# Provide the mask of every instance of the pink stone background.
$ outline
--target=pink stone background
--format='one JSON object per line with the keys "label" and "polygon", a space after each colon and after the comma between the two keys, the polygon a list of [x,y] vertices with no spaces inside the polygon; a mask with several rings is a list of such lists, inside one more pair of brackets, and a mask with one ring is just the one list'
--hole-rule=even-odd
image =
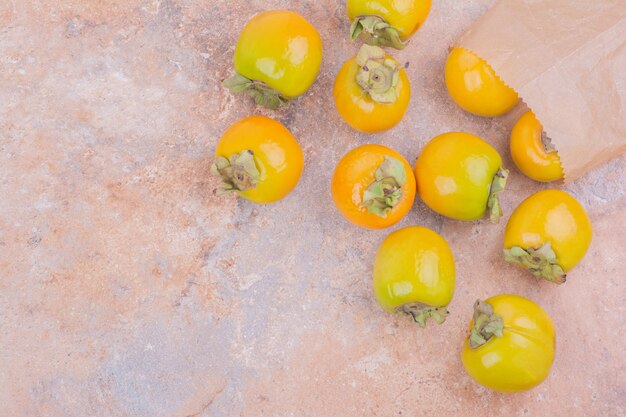
{"label": "pink stone background", "polygon": [[[483,119],[463,113],[446,95],[442,68],[449,47],[495,0],[435,0],[428,21],[399,59],[408,61],[413,96],[406,119],[392,131],[372,137],[352,131],[335,113],[331,91],[335,73],[358,48],[345,38],[349,28],[343,0],[263,0],[0,0],[0,415],[32,417],[287,416],[623,416],[626,411],[624,289],[626,219],[625,158],[619,158],[565,187],[587,208],[594,226],[594,240],[586,257],[561,287],[540,281],[501,260],[503,224],[463,223],[436,216],[418,200],[413,211],[391,230],[367,231],[348,224],[334,209],[329,194],[330,175],[338,159],[352,147],[369,142],[392,146],[412,161],[429,138],[446,131],[465,130],[479,135],[499,149],[512,173],[502,204],[507,214],[530,193],[547,187],[525,178],[514,167],[507,150],[507,135],[519,110],[504,119]],[[557,357],[549,380],[530,392],[504,396],[480,387],[465,374],[459,357],[474,299],[508,292],[530,297],[552,315],[557,328]],[[253,13],[272,8],[289,8],[302,14],[317,26],[325,44],[323,67],[314,88],[288,108],[275,112],[255,108],[248,98],[229,94],[218,82],[229,75],[237,33]],[[447,323],[422,330],[404,317],[385,314],[371,297],[371,268],[376,248],[389,231],[412,224],[426,225],[444,235],[456,255],[459,281]],[[215,144],[227,125],[251,114],[271,115],[285,124],[299,140],[305,152],[306,168],[297,189],[284,200],[268,207],[212,194],[217,181],[208,174]]]}

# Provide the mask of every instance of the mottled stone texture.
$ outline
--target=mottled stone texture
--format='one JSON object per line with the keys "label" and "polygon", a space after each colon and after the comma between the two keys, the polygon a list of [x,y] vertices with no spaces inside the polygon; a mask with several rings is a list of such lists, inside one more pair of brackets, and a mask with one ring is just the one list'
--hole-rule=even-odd
{"label": "mottled stone texture", "polygon": [[[366,231],[349,224],[334,210],[329,193],[331,171],[341,155],[367,141],[392,146],[412,161],[429,138],[444,131],[465,130],[480,135],[496,147],[513,173],[502,203],[507,214],[530,193],[546,187],[525,178],[514,168],[507,150],[507,136],[516,115],[492,121],[464,114],[446,95],[442,69],[448,47],[494,0],[435,0],[429,19],[399,59],[408,61],[413,96],[406,119],[392,131],[372,137],[352,131],[334,111],[331,91],[334,75],[358,47],[345,39],[349,28],[343,0],[0,0],[0,415],[32,417],[289,416],[623,416],[626,408],[624,297],[626,191],[624,187],[626,160],[619,158],[565,187],[586,206],[594,225],[595,238],[586,258],[561,287],[537,280],[501,260],[503,224],[453,222],[433,214],[420,202],[396,228],[414,224],[429,226],[448,239],[457,259],[458,285],[447,323],[422,330],[405,318],[384,313],[372,299],[370,274],[375,250],[388,231]],[[505,292],[517,293],[535,300],[553,316],[558,331],[557,354],[551,378],[527,394],[503,395],[481,388],[465,374],[459,356],[474,299]],[[248,98],[229,94],[218,82],[229,75],[237,34],[252,14],[269,8],[288,8],[300,12],[318,27],[326,49],[320,79],[306,95],[278,113],[256,108]],[[211,193],[217,184],[208,171],[218,136],[233,122],[251,114],[271,115],[285,124],[299,140],[305,152],[306,168],[297,189],[277,205],[259,206],[232,197],[218,198]]]}

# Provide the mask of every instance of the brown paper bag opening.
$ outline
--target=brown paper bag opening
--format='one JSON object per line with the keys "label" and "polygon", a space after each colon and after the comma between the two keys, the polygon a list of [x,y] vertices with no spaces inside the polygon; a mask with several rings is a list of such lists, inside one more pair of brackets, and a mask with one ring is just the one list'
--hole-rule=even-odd
{"label": "brown paper bag opening", "polygon": [[516,91],[540,121],[560,156],[566,181],[579,177],[593,168],[626,152],[626,4],[623,0],[500,0],[454,45],[467,49],[487,61],[502,80]]}

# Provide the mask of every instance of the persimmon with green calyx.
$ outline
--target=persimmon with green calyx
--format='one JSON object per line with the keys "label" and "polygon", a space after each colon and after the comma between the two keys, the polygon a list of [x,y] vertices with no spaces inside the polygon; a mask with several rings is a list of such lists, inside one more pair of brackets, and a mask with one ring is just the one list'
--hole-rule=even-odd
{"label": "persimmon with green calyx", "polygon": [[470,331],[462,350],[462,362],[469,375],[480,384],[491,389],[506,393],[525,391],[538,385],[548,377],[553,363],[555,352],[555,328],[550,316],[535,303],[523,297],[506,294],[492,297],[484,301],[478,300],[474,306],[474,315],[469,327]]}
{"label": "persimmon with green calyx", "polygon": [[341,159],[336,168],[332,178],[331,191],[334,202],[338,210],[348,221],[359,226],[371,229],[379,229],[391,226],[399,221],[408,213],[414,201],[416,185],[414,177],[410,166],[403,156],[388,147],[377,145],[370,144],[360,146],[350,151]]}
{"label": "persimmon with green calyx", "polygon": [[512,130],[510,141],[510,150],[512,158],[517,167],[528,177],[537,181],[547,182],[560,180],[564,176],[560,158],[557,152],[543,128],[541,124],[532,111],[527,111],[518,120]]}
{"label": "persimmon with green calyx", "polygon": [[431,318],[440,324],[444,322],[448,313],[446,306],[451,302],[455,287],[455,266],[452,251],[443,237],[428,228],[417,226],[410,226],[396,231],[387,236],[380,246],[376,255],[373,272],[373,290],[378,303],[385,311],[404,313],[411,316],[421,327],[425,326],[427,318]]}
{"label": "persimmon with green calyx", "polygon": [[512,109],[519,100],[518,94],[501,80],[487,62],[473,53],[463,48],[454,48],[449,55],[445,67],[445,79],[448,91],[453,100],[466,111],[484,117],[493,117],[503,115]]}
{"label": "persimmon with green calyx", "polygon": [[334,98],[336,107],[340,115],[352,128],[367,133],[381,132],[394,126],[401,121],[407,109],[410,99],[410,84],[405,71],[399,65],[396,60],[387,55],[381,48],[375,46],[363,45],[356,56],[347,61],[341,69],[336,78],[334,86]]}
{"label": "persimmon with green calyx", "polygon": [[253,116],[241,120],[229,127],[223,135],[216,147],[214,162],[211,167],[211,172],[222,178],[222,184],[217,191],[221,193],[234,192],[244,198],[257,203],[271,203],[279,200],[286,196],[297,184],[303,170],[304,159],[302,151],[298,143],[286,127],[279,122],[263,116]]}
{"label": "persimmon with green calyx", "polygon": [[424,147],[415,164],[418,193],[426,205],[439,214],[458,220],[476,220],[482,218],[488,210],[491,222],[497,223],[502,214],[498,195],[504,190],[509,171],[503,168],[500,155],[492,146],[477,136],[463,132],[451,132],[442,134],[434,138]]}
{"label": "persimmon with green calyx", "polygon": [[248,22],[241,33],[235,49],[234,64],[236,75],[223,82],[233,93],[246,92],[254,98],[257,104],[273,109],[305,93],[314,82],[318,74],[322,60],[322,42],[316,29],[304,18],[295,12],[283,10],[273,10],[257,14]]}
{"label": "persimmon with green calyx", "polygon": [[348,16],[352,23],[351,28],[351,36],[352,40],[359,38],[368,44],[378,46],[389,46],[398,49],[404,49],[409,39],[422,25],[428,16],[431,6],[431,0],[347,0],[347,7]]}
{"label": "persimmon with green calyx", "polygon": [[584,209],[576,199],[564,191],[558,190],[542,190],[532,195],[522,202],[514,211],[509,219],[505,229],[504,238],[504,257],[506,261],[515,263],[529,270],[533,275],[541,277],[558,284],[565,282],[567,273],[584,257],[592,239],[592,225]]}

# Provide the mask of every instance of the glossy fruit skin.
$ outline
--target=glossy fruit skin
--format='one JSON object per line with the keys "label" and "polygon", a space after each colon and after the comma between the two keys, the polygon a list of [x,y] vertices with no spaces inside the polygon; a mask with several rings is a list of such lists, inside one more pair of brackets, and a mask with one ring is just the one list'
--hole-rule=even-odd
{"label": "glossy fruit skin", "polygon": [[559,155],[556,151],[547,152],[542,143],[542,139],[543,127],[531,111],[527,111],[519,119],[513,128],[510,140],[510,150],[512,158],[516,165],[526,176],[537,181],[546,182],[559,180],[563,178],[563,171]]}
{"label": "glossy fruit skin", "polygon": [[238,121],[228,128],[220,140],[216,148],[215,155],[227,157],[245,150],[251,150],[254,154],[255,161],[260,173],[259,183],[253,188],[237,192],[241,197],[257,203],[271,203],[279,200],[286,196],[296,186],[303,170],[304,160],[302,151],[298,143],[286,127],[277,121],[263,116],[252,116]]}
{"label": "glossy fruit skin", "polygon": [[[479,383],[494,390],[507,393],[524,391],[536,386],[546,379],[551,369],[555,353],[555,332],[554,325],[548,314],[535,303],[523,297],[506,294],[492,297],[486,300],[502,318],[504,328],[502,337],[494,336],[483,345],[475,349],[470,348],[467,338],[462,353],[462,362],[467,372]],[[473,319],[469,327],[472,328],[474,324]]]}
{"label": "glossy fruit skin", "polygon": [[351,21],[357,16],[370,15],[378,16],[382,18],[399,32],[401,38],[404,42],[411,37],[421,26],[428,16],[431,6],[431,0],[347,0],[347,6],[348,16]]}
{"label": "glossy fruit skin", "polygon": [[514,211],[508,221],[504,235],[504,246],[507,250],[515,245],[525,249],[530,248],[538,248],[549,242],[556,255],[558,263],[566,273],[573,268],[584,256],[591,242],[592,236],[592,225],[584,209],[577,200],[563,190],[542,190],[532,195],[522,202]]}
{"label": "glossy fruit skin", "polygon": [[298,14],[290,11],[280,10],[273,10],[260,13],[256,15],[247,23],[240,36],[235,51],[234,64],[236,72],[250,79],[263,82],[281,94],[284,98],[294,98],[306,92],[316,79],[322,60],[322,43],[318,32],[308,21]]}
{"label": "glossy fruit skin", "polygon": [[498,152],[487,143],[477,136],[463,132],[452,132],[442,134],[432,139],[424,148],[417,160],[415,165],[418,193],[427,206],[439,214],[458,220],[476,220],[482,218],[485,214],[492,180],[497,171],[502,167],[502,161]]}
{"label": "glossy fruit skin", "polygon": [[387,236],[380,246],[376,255],[373,272],[373,287],[375,296],[379,305],[384,309],[391,312],[406,303],[417,302],[437,307],[447,306],[453,297],[455,286],[455,266],[452,252],[445,239],[434,231],[420,226],[409,226],[396,231]]}
{"label": "glossy fruit skin", "polygon": [[450,95],[457,104],[465,110],[476,115],[487,117],[493,117],[503,115],[512,109],[519,100],[517,93],[498,78],[493,69],[482,59],[471,52],[461,48],[454,48],[448,57],[445,68],[445,78],[448,91]]}
{"label": "glossy fruit skin", "polygon": [[[410,166],[403,156],[388,147],[378,145],[368,144],[357,147],[346,154],[341,160],[337,166],[332,179],[331,191],[336,207],[347,220],[361,227],[372,229],[381,229],[391,226],[399,221],[408,213],[414,203],[416,183]],[[402,186],[403,198],[384,218],[370,212],[362,206],[364,190],[375,180],[375,171],[383,162],[386,156],[390,156],[402,162],[406,172],[406,183]]]}
{"label": "glossy fruit skin", "polygon": [[357,84],[356,78],[359,67],[354,56],[344,64],[336,78],[334,86],[334,96],[336,108],[341,116],[352,128],[365,133],[374,133],[387,130],[399,123],[402,119],[408,107],[411,95],[409,80],[404,69],[400,69],[398,85],[397,84],[398,98],[394,103],[380,103],[375,101]]}

